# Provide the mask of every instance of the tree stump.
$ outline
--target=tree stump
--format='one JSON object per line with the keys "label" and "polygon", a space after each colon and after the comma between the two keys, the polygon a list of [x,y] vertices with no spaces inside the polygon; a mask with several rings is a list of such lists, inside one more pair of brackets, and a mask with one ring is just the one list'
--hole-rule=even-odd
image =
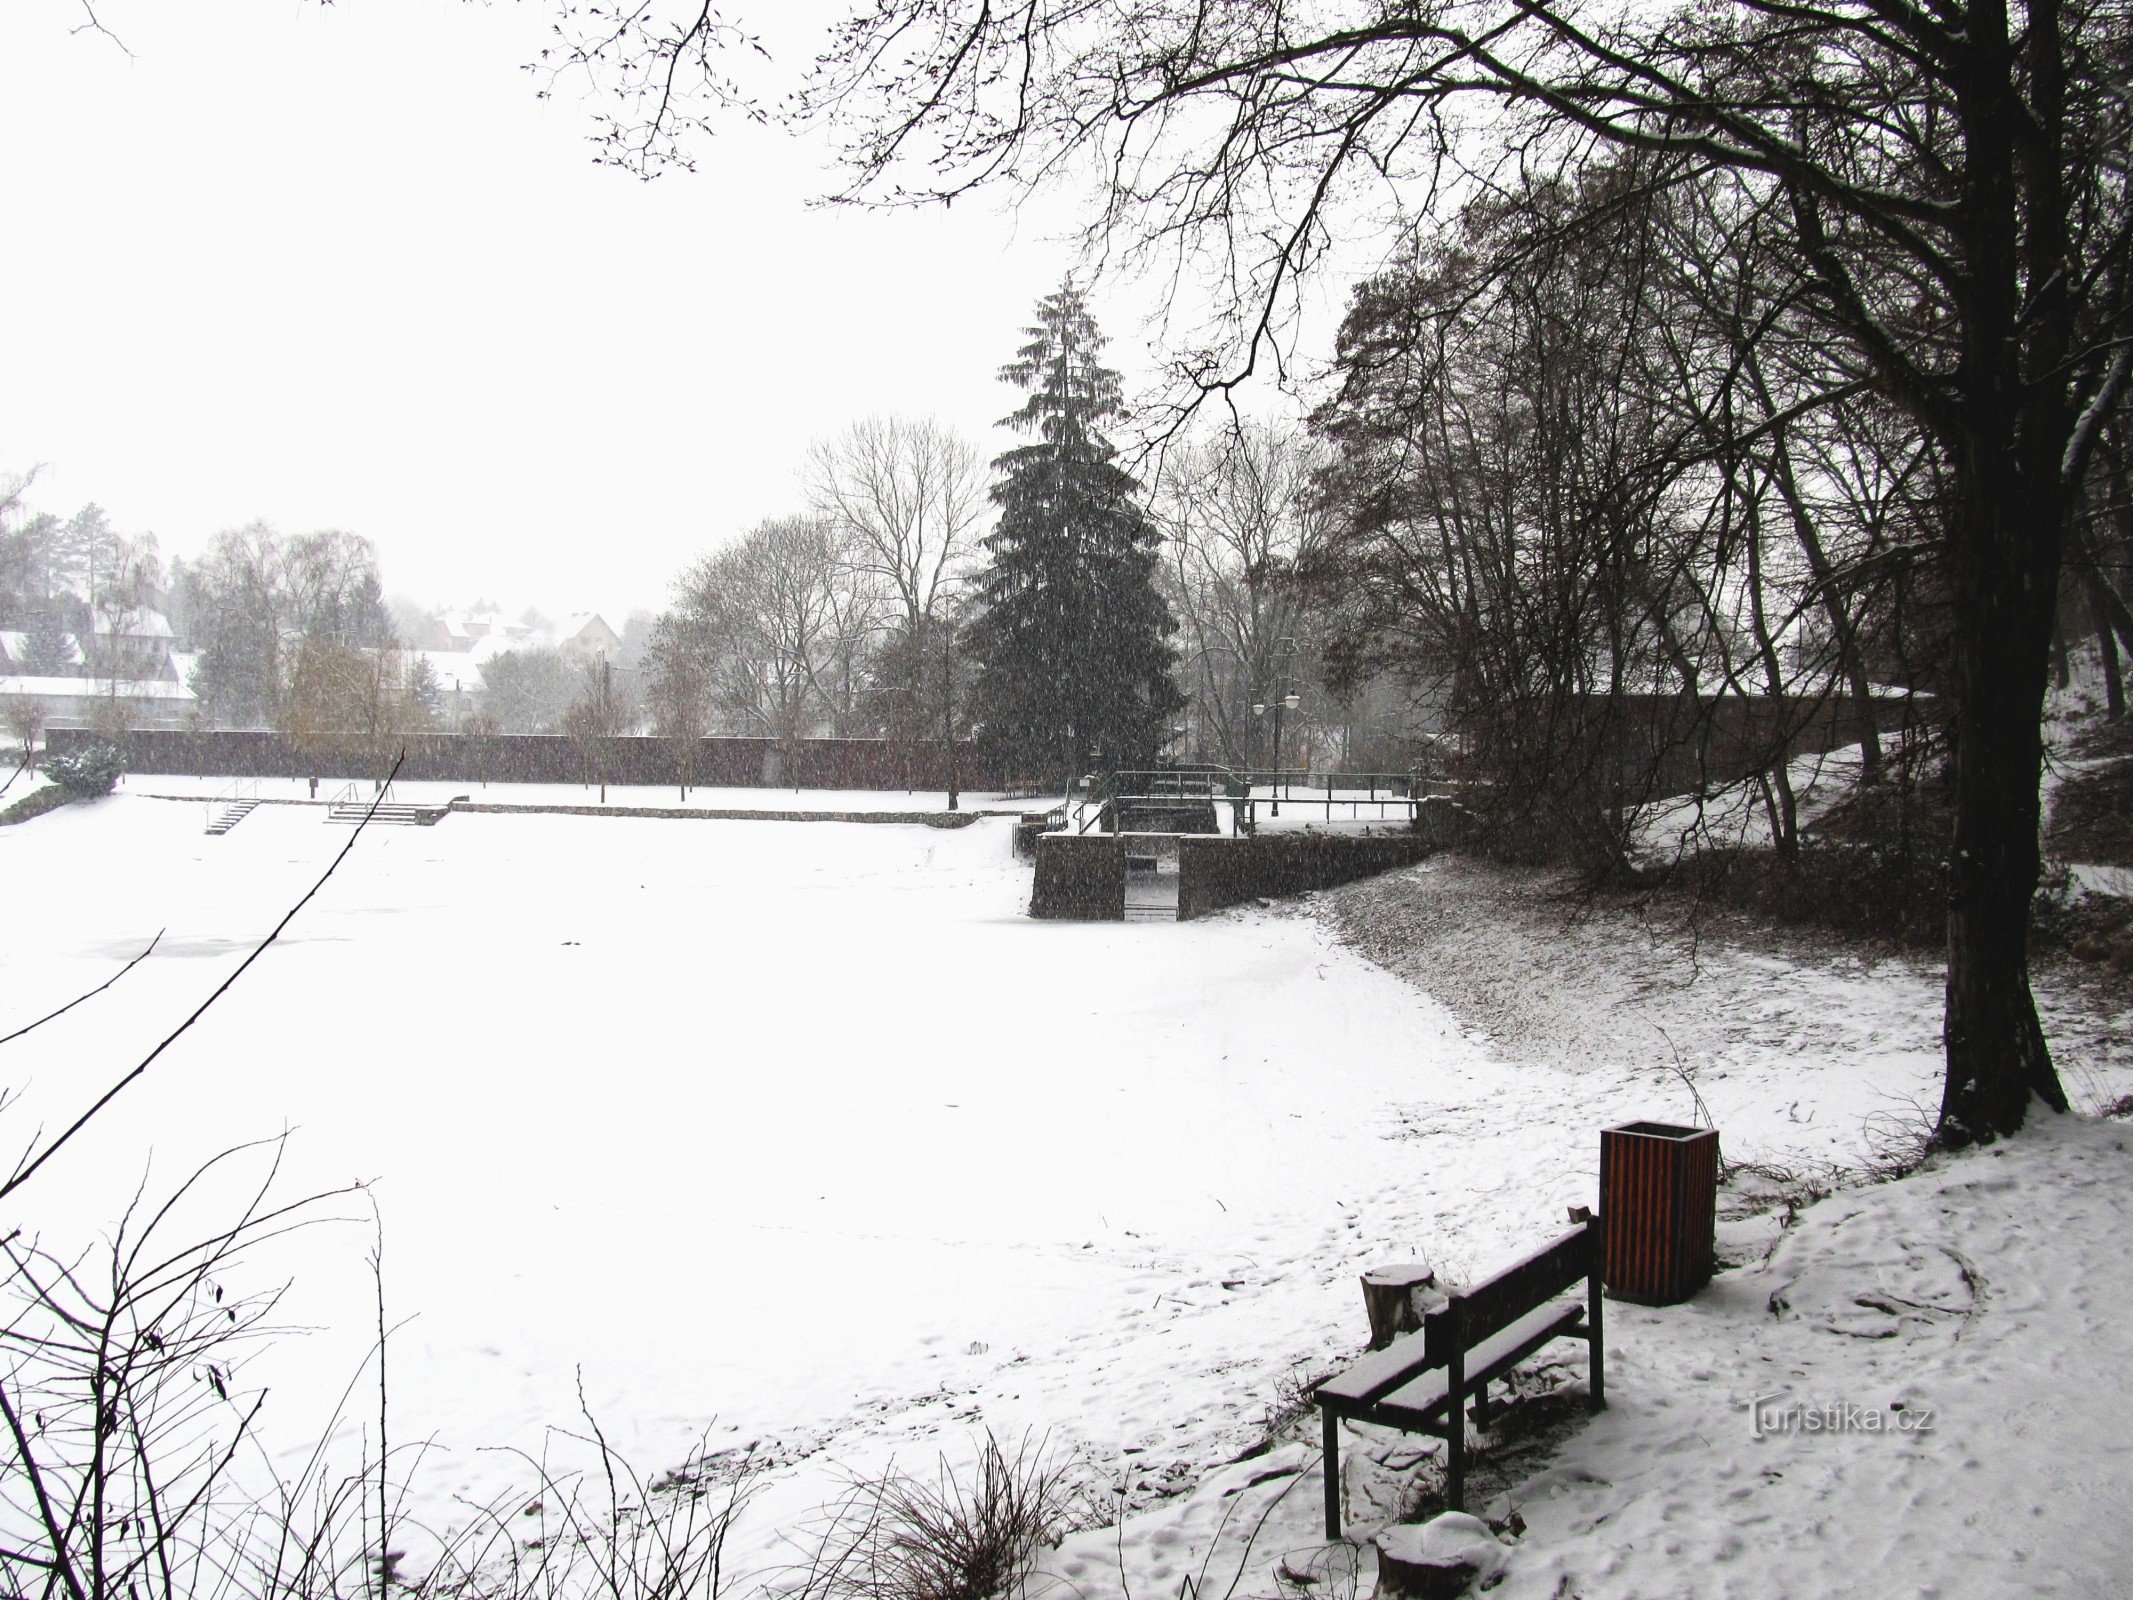
{"label": "tree stump", "polygon": [[1508,1564],[1509,1554],[1482,1521],[1466,1513],[1446,1512],[1424,1525],[1397,1525],[1380,1532],[1374,1541],[1378,1551],[1378,1580],[1373,1600],[1446,1600],[1464,1593],[1477,1582],[1487,1583],[1498,1578]]}
{"label": "tree stump", "polygon": [[1480,1573],[1479,1567],[1471,1561],[1456,1557],[1425,1556],[1411,1561],[1393,1556],[1381,1550],[1379,1554],[1378,1578],[1373,1600],[1452,1600],[1466,1593]]}
{"label": "tree stump", "polygon": [[1397,1263],[1374,1269],[1362,1275],[1361,1282],[1371,1333],[1369,1349],[1383,1349],[1397,1336],[1421,1329],[1423,1316],[1441,1304],[1444,1297],[1437,1292],[1434,1270],[1422,1263]]}

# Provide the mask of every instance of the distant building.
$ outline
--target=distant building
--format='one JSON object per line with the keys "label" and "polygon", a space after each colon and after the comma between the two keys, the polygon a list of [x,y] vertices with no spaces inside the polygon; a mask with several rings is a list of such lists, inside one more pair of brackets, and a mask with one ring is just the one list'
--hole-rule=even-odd
{"label": "distant building", "polygon": [[125,726],[147,728],[188,726],[198,708],[185,658],[174,652],[172,627],[162,613],[147,609],[128,617],[99,619],[86,651],[72,637],[68,640],[71,671],[64,674],[30,672],[28,633],[14,630],[0,631],[0,702],[29,699],[39,703],[47,727],[89,727],[115,709]]}
{"label": "distant building", "polygon": [[93,670],[118,677],[152,681],[181,681],[174,661],[175,633],[167,617],[158,610],[145,609],[116,616],[100,615],[95,619],[89,645],[89,661]]}
{"label": "distant building", "polygon": [[188,685],[166,681],[20,675],[0,677],[0,704],[21,698],[40,703],[46,727],[86,727],[96,725],[108,702],[116,702],[124,725],[133,728],[181,728],[192,725],[198,701]]}
{"label": "distant building", "polygon": [[554,629],[554,644],[567,656],[579,663],[612,662],[620,655],[621,637],[596,613],[581,613],[568,618]]}
{"label": "distant building", "polygon": [[426,662],[432,671],[440,697],[438,712],[448,726],[458,726],[478,709],[485,686],[480,672],[481,658],[469,650],[415,649],[408,652],[410,668],[417,659]]}
{"label": "distant building", "polygon": [[479,605],[466,609],[440,612],[417,625],[403,621],[401,642],[411,666],[417,659],[427,663],[439,691],[439,715],[446,726],[458,726],[481,711],[486,690],[483,668],[501,654],[521,650],[554,650],[577,668],[618,659],[622,648],[621,636],[597,613],[576,612],[559,623],[545,623],[533,612],[515,620],[492,606]]}

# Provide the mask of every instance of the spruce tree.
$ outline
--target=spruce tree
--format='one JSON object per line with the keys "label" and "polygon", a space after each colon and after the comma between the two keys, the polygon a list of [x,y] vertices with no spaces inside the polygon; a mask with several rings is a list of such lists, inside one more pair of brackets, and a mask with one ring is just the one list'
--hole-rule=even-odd
{"label": "spruce tree", "polygon": [[1158,756],[1183,701],[1173,681],[1172,614],[1156,587],[1158,533],[1137,502],[1138,484],[1117,462],[1102,425],[1124,414],[1119,377],[1099,363],[1103,340],[1079,291],[1070,282],[1040,302],[1028,340],[1000,375],[1029,396],[1005,424],[1035,437],[995,460],[998,521],[986,544],[991,559],[978,588],[983,609],[965,643],[978,667],[975,701],[986,745],[1003,764],[1023,775],[1048,776],[1150,764]]}
{"label": "spruce tree", "polygon": [[30,675],[53,677],[77,676],[77,653],[75,644],[55,611],[47,610],[32,618],[25,643],[25,669]]}

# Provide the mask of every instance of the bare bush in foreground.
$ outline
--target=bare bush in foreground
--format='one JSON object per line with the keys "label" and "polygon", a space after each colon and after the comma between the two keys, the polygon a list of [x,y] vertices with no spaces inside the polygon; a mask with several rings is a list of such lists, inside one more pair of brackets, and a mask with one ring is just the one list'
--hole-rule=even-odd
{"label": "bare bush in foreground", "polygon": [[1038,1550],[1057,1543],[1068,1529],[1074,1500],[1063,1468],[1048,1458],[1042,1442],[1024,1437],[1009,1455],[988,1431],[975,1469],[966,1480],[943,1458],[933,1479],[917,1477],[890,1468],[854,1483],[843,1499],[827,1510],[809,1562],[788,1592],[798,1600],[991,1600],[1014,1595],[1029,1576]]}

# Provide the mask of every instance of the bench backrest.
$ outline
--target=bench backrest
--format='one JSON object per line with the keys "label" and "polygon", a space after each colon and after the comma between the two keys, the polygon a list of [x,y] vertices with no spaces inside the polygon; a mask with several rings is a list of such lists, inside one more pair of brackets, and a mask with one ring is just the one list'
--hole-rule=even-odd
{"label": "bench backrest", "polygon": [[1467,1350],[1549,1301],[1598,1269],[1600,1235],[1596,1219],[1584,1223],[1547,1246],[1453,1299],[1447,1307],[1425,1318],[1425,1351],[1431,1368],[1449,1362],[1453,1344]]}

